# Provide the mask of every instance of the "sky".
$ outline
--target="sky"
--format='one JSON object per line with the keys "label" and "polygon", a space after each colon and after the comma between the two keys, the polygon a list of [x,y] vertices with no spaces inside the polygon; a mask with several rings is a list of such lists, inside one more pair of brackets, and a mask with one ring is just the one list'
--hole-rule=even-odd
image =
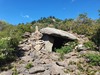
{"label": "sky", "polygon": [[93,19],[95,19],[99,18],[98,13],[99,15],[98,11],[100,8],[100,0],[0,0],[0,20],[3,20],[11,24],[12,24],[16,25],[20,23],[24,23],[31,22],[31,21],[40,19],[42,17],[55,16],[55,17],[63,20],[67,18],[73,18],[73,19],[77,18],[79,14],[86,13],[89,15],[87,16]]}

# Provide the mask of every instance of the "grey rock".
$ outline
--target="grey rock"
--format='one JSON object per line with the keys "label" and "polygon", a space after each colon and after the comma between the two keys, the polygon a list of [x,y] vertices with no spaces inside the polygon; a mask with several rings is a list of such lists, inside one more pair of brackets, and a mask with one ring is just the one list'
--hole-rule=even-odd
{"label": "grey rock", "polygon": [[1,73],[0,74],[1,75],[12,75],[13,73],[13,71],[11,70],[7,71],[5,71]]}
{"label": "grey rock", "polygon": [[20,59],[27,62],[32,61],[33,61],[33,58],[29,56],[25,56]]}
{"label": "grey rock", "polygon": [[31,45],[26,45],[21,48],[24,50],[30,50],[31,49]]}
{"label": "grey rock", "polygon": [[45,35],[44,34],[43,39],[45,44],[45,48],[47,51],[52,52],[52,48],[53,46],[54,40],[51,36]]}
{"label": "grey rock", "polygon": [[[20,47],[26,46],[26,44],[24,43],[22,44],[17,45]],[[20,41],[20,43],[22,42],[24,41]]]}
{"label": "grey rock", "polygon": [[17,74],[20,75],[33,75],[28,73],[22,72],[24,73]]}
{"label": "grey rock", "polygon": [[21,66],[22,67],[20,67],[16,70],[20,73],[25,72],[26,68]]}
{"label": "grey rock", "polygon": [[72,71],[75,71],[77,69],[77,65],[70,65],[67,67],[66,68]]}
{"label": "grey rock", "polygon": [[46,70],[50,69],[52,67],[52,63],[48,63],[50,64],[45,64],[44,67]]}
{"label": "grey rock", "polygon": [[50,75],[66,75],[63,70],[64,68],[60,66],[59,66],[54,62],[47,64],[44,65],[45,69],[50,71]]}
{"label": "grey rock", "polygon": [[25,38],[30,37],[30,33],[28,32],[26,32],[21,36]]}
{"label": "grey rock", "polygon": [[59,66],[66,67],[66,64],[63,62],[62,62],[59,61],[55,63]]}
{"label": "grey rock", "polygon": [[77,45],[75,48],[77,51],[83,51],[88,49],[82,44]]}
{"label": "grey rock", "polygon": [[23,44],[23,43],[28,41],[28,39],[23,39],[23,40],[19,42],[19,44]]}
{"label": "grey rock", "polygon": [[55,54],[57,53],[52,53],[50,56],[51,59],[55,61],[58,61],[59,59],[59,55]]}
{"label": "grey rock", "polygon": [[39,40],[35,42],[34,49],[38,51],[42,49],[44,46],[45,45],[43,41],[41,40]]}
{"label": "grey rock", "polygon": [[71,55],[67,54],[66,55],[65,53],[64,58],[69,59],[67,58],[71,58]]}
{"label": "grey rock", "polygon": [[50,35],[60,37],[67,39],[70,38],[68,39],[74,40],[78,38],[72,34],[65,31],[53,28],[46,27],[48,28],[44,28],[40,30],[41,33]]}
{"label": "grey rock", "polygon": [[62,69],[62,67],[60,67],[57,65],[52,65],[52,68],[51,66],[50,71],[51,75],[66,75]]}
{"label": "grey rock", "polygon": [[72,57],[73,56],[77,56],[77,53],[73,52],[71,52],[69,53],[64,55],[64,58],[68,59]]}
{"label": "grey rock", "polygon": [[30,75],[31,74],[40,73],[45,71],[45,68],[40,66],[35,66],[37,67],[34,67],[30,69],[29,70]]}
{"label": "grey rock", "polygon": [[100,72],[96,72],[95,75],[100,75]]}
{"label": "grey rock", "polygon": [[50,75],[50,71],[49,70],[45,70],[47,71],[44,71],[43,75]]}

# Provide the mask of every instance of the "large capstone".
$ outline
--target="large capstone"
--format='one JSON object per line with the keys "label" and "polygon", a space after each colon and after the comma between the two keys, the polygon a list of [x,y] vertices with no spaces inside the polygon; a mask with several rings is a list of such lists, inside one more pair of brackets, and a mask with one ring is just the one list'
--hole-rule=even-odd
{"label": "large capstone", "polygon": [[42,38],[45,42],[45,49],[49,51],[51,51],[55,48],[57,47],[60,48],[61,46],[61,44],[62,46],[64,42],[67,42],[72,40],[76,40],[78,38],[76,36],[68,32],[61,30],[53,28],[52,28],[46,27],[48,28],[44,28],[39,31],[43,34],[43,38]]}

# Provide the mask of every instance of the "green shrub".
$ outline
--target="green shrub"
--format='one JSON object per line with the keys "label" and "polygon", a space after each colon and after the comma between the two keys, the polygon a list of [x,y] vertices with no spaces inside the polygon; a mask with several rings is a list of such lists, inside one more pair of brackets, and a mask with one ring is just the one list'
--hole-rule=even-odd
{"label": "green shrub", "polygon": [[77,44],[77,42],[68,42],[69,45],[67,46],[63,46],[59,49],[54,50],[59,53],[64,54],[71,52]]}
{"label": "green shrub", "polygon": [[89,63],[96,66],[100,66],[100,55],[98,54],[86,54],[85,56],[88,60],[89,58]]}
{"label": "green shrub", "polygon": [[69,46],[63,46],[62,48],[58,49],[56,49],[56,52],[61,53],[66,53],[64,54],[71,52],[72,48]]}
{"label": "green shrub", "polygon": [[18,75],[18,72],[15,65],[13,69],[12,71],[13,71],[12,75]]}
{"label": "green shrub", "polygon": [[14,66],[10,64],[5,64],[7,65],[4,65],[0,67],[0,71],[6,71],[13,68]]}
{"label": "green shrub", "polygon": [[11,61],[15,59],[16,48],[18,44],[18,40],[14,38],[8,37],[0,39],[0,65],[7,62],[7,61]]}
{"label": "green shrub", "polygon": [[25,67],[27,69],[31,69],[29,68],[33,67],[32,63],[28,63]]}
{"label": "green shrub", "polygon": [[100,51],[100,25],[96,31],[95,36],[94,34],[92,38],[93,42],[97,45],[99,51]]}
{"label": "green shrub", "polygon": [[85,42],[84,45],[86,48],[93,50],[95,49],[95,44],[91,41],[87,41],[89,42]]}

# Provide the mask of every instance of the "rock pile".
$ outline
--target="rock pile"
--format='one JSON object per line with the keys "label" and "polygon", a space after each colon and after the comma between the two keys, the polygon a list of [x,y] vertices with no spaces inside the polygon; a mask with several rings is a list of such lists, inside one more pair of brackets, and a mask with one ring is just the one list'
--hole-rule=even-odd
{"label": "rock pile", "polygon": [[23,49],[24,50],[32,50],[32,49],[34,50],[38,50],[45,49],[50,52],[52,52],[53,46],[55,46],[55,44],[58,45],[62,45],[64,41],[65,43],[67,40],[67,42],[71,40],[77,40],[77,37],[72,34],[58,29],[52,28],[44,28],[40,30],[40,31],[39,33],[38,28],[36,25],[36,31],[35,32],[30,34],[31,33],[26,32],[23,36],[24,37],[30,37],[26,39],[25,39],[21,42],[20,43],[19,47]]}
{"label": "rock pile", "polygon": [[[19,47],[23,50],[27,50],[25,51],[31,50],[35,50],[40,51],[38,50],[44,49],[44,45],[45,45],[43,40],[39,40],[42,38],[42,34],[39,32],[37,27],[36,26],[36,31],[33,33],[31,33],[29,38],[27,38],[20,42]],[[26,35],[25,36],[26,38]],[[28,35],[27,34],[27,36],[28,36]]]}

